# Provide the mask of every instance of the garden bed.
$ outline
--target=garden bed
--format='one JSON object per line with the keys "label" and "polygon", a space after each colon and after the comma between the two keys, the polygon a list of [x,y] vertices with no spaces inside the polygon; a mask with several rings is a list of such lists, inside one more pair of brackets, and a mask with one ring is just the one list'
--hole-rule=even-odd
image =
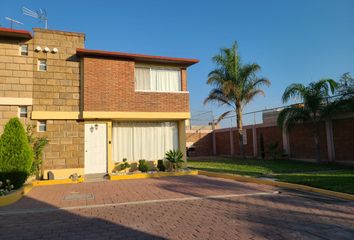
{"label": "garden bed", "polygon": [[139,172],[132,172],[124,173],[126,172],[114,173],[110,173],[109,175],[109,179],[112,180],[121,180],[132,179],[151,178],[166,177],[171,176],[175,176],[194,175],[198,175],[198,171],[197,170],[183,169],[184,170],[180,170],[173,172],[163,172],[153,171],[145,173]]}

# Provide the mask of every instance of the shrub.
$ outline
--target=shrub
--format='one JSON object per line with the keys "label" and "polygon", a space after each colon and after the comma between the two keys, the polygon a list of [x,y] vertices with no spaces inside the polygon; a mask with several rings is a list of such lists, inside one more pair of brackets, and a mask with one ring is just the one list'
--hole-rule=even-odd
{"label": "shrub", "polygon": [[124,162],[119,165],[119,170],[124,170],[130,168],[131,165],[128,163],[126,158],[124,158],[123,161]]}
{"label": "shrub", "polygon": [[163,160],[158,160],[158,162],[157,167],[159,171],[165,171],[166,170],[165,166],[163,162]]}
{"label": "shrub", "polygon": [[140,160],[139,159],[139,164],[138,169],[142,172],[148,172],[149,170],[149,166],[147,162],[145,161],[147,160],[142,160],[144,159]]}
{"label": "shrub", "polygon": [[172,169],[173,170],[175,170],[180,167],[180,163],[184,162],[183,159],[183,153],[179,150],[170,150],[166,152],[165,155],[166,160],[167,160],[171,163]]}
{"label": "shrub", "polygon": [[0,139],[0,181],[4,182],[8,179],[12,182],[15,188],[20,188],[30,174],[33,160],[33,153],[31,149],[30,145],[26,136],[25,130],[17,117],[11,119],[5,126],[4,131]]}
{"label": "shrub", "polygon": [[268,144],[267,148],[268,148],[269,157],[274,160],[278,160],[281,156],[281,152],[279,148],[279,142],[277,141],[273,142],[269,144]]}

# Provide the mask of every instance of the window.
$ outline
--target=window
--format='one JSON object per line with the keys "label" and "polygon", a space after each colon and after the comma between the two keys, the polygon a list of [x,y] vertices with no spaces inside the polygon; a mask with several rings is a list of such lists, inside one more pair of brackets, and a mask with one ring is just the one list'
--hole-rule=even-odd
{"label": "window", "polygon": [[178,149],[178,130],[176,122],[113,122],[113,138],[112,142],[113,150],[113,157],[114,161],[119,162],[125,158],[129,161],[137,161],[141,159],[154,160],[163,159],[167,150]]}
{"label": "window", "polygon": [[20,106],[19,109],[19,117],[22,118],[27,118],[28,113],[27,110],[27,106]]}
{"label": "window", "polygon": [[41,120],[39,121],[38,122],[38,132],[45,132],[47,129],[46,121],[45,120]]}
{"label": "window", "polygon": [[20,45],[20,55],[25,56],[29,55],[28,54],[28,45],[27,44],[24,44]]}
{"label": "window", "polygon": [[41,60],[38,60],[38,70],[41,71],[47,71],[47,60],[43,59],[39,59]]}
{"label": "window", "polygon": [[181,76],[180,69],[162,68],[158,68],[137,67],[135,70],[135,89],[139,91],[151,91],[174,92],[181,91]]}

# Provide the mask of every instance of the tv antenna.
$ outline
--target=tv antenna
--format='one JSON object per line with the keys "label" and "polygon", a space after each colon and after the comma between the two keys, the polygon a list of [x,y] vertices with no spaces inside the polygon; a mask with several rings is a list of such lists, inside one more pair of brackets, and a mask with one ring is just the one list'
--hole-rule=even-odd
{"label": "tv antenna", "polygon": [[10,22],[11,29],[13,29],[13,24],[16,23],[14,24],[19,24],[23,25],[23,23],[11,18],[7,17],[4,18]]}
{"label": "tv antenna", "polygon": [[22,7],[22,12],[23,14],[34,18],[39,19],[40,22],[44,22],[45,28],[46,29],[47,29],[48,21],[47,14],[45,9],[42,10],[41,7],[39,10],[35,11],[33,11],[25,7]]}

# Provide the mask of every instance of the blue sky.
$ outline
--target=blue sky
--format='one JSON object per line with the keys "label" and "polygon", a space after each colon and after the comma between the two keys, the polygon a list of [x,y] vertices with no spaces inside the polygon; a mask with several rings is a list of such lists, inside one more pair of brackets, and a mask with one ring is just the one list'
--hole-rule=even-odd
{"label": "blue sky", "polygon": [[42,25],[35,20],[21,14],[21,7],[25,6],[31,9],[46,8],[49,18],[49,29],[86,32],[86,48],[181,57],[199,58],[200,63],[190,68],[188,75],[192,110],[213,110],[216,116],[225,110],[215,105],[203,106],[202,102],[211,88],[206,84],[207,74],[213,69],[212,56],[218,53],[220,47],[229,47],[234,40],[238,41],[242,60],[246,63],[255,62],[262,66],[261,75],[272,80],[272,86],[266,89],[266,97],[257,97],[245,110],[250,111],[274,107],[281,105],[280,97],[286,86],[294,82],[306,83],[326,77],[337,79],[343,72],[351,72],[354,76],[354,0],[242,0],[228,1],[184,0],[172,1],[162,0],[96,1],[90,0],[82,1],[2,0],[0,4],[0,23],[7,28],[8,22],[3,18],[6,16],[14,18],[26,24],[17,28],[31,29]]}

